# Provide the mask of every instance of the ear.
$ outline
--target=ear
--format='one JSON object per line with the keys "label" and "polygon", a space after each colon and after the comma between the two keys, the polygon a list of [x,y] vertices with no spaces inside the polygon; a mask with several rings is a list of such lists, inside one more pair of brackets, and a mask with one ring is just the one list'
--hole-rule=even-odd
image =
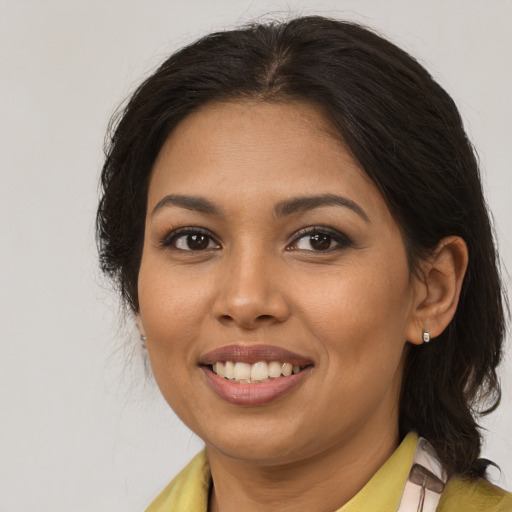
{"label": "ear", "polygon": [[412,314],[406,333],[407,340],[414,344],[420,345],[424,342],[422,333],[426,332],[433,338],[440,335],[448,325],[454,316],[457,307],[461,289],[468,262],[468,252],[466,244],[463,239],[457,236],[450,236],[442,239],[430,257],[422,263],[415,284],[415,297]]}

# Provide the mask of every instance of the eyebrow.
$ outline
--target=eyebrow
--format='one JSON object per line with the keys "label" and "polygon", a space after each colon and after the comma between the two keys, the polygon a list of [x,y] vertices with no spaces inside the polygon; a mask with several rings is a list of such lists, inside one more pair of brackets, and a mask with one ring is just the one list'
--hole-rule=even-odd
{"label": "eyebrow", "polygon": [[221,211],[220,208],[210,201],[202,197],[173,194],[172,195],[168,195],[161,199],[154,208],[151,214],[153,216],[160,210],[165,207],[176,206],[190,210],[212,215],[220,215]]}
{"label": "eyebrow", "polygon": [[[276,204],[274,210],[276,217],[280,218],[294,214],[300,213],[324,206],[340,206],[345,207],[353,211],[367,222],[370,222],[369,217],[359,205],[353,201],[345,197],[331,194],[322,194],[324,195],[307,196],[303,196],[282,201]],[[151,214],[153,216],[160,210],[165,207],[176,206],[190,210],[212,215],[218,216],[222,214],[220,207],[207,199],[199,196],[193,196],[174,194],[166,196],[160,200],[154,208]]]}
{"label": "eyebrow", "polygon": [[355,202],[345,197],[331,194],[325,194],[323,195],[307,196],[299,197],[279,202],[275,208],[275,213],[278,218],[297,213],[301,213],[307,211],[320,207],[327,206],[340,206],[345,207],[353,211],[367,222],[371,221],[363,209]]}

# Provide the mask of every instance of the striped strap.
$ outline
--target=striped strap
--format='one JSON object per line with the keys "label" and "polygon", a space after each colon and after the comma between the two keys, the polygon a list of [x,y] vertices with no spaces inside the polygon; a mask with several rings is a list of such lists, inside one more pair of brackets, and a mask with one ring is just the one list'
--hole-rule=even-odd
{"label": "striped strap", "polygon": [[415,454],[408,479],[405,485],[400,506],[397,512],[435,512],[445,485],[447,478],[446,474],[432,446],[423,438],[419,438]]}

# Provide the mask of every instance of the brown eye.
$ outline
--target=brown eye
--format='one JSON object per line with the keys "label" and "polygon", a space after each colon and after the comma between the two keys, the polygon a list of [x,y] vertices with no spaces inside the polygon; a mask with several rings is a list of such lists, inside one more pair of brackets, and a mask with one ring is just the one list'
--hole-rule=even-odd
{"label": "brown eye", "polygon": [[328,227],[317,227],[319,226],[301,229],[290,246],[288,246],[288,250],[295,250],[317,252],[328,252],[349,247],[353,245],[353,242],[345,235],[338,231]]}
{"label": "brown eye", "polygon": [[330,249],[332,241],[330,236],[326,234],[321,233],[317,233],[310,236],[309,243],[312,249],[320,251]]}
{"label": "brown eye", "polygon": [[220,247],[210,235],[201,231],[196,228],[194,229],[185,228],[186,230],[181,229],[172,233],[161,242],[163,246],[185,251],[192,252],[204,251],[212,249],[219,249]]}
{"label": "brown eye", "polygon": [[203,234],[191,234],[186,236],[186,242],[187,248],[194,251],[199,250],[203,250],[207,248],[209,244],[209,237]]}

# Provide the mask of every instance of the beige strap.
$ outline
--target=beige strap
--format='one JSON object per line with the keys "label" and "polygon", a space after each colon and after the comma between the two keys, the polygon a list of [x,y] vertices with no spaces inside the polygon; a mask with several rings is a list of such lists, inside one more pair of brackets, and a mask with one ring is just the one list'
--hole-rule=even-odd
{"label": "beige strap", "polygon": [[445,485],[447,478],[446,474],[432,446],[424,438],[420,438],[418,442],[415,454],[408,479],[405,485],[400,506],[397,512],[435,512]]}

